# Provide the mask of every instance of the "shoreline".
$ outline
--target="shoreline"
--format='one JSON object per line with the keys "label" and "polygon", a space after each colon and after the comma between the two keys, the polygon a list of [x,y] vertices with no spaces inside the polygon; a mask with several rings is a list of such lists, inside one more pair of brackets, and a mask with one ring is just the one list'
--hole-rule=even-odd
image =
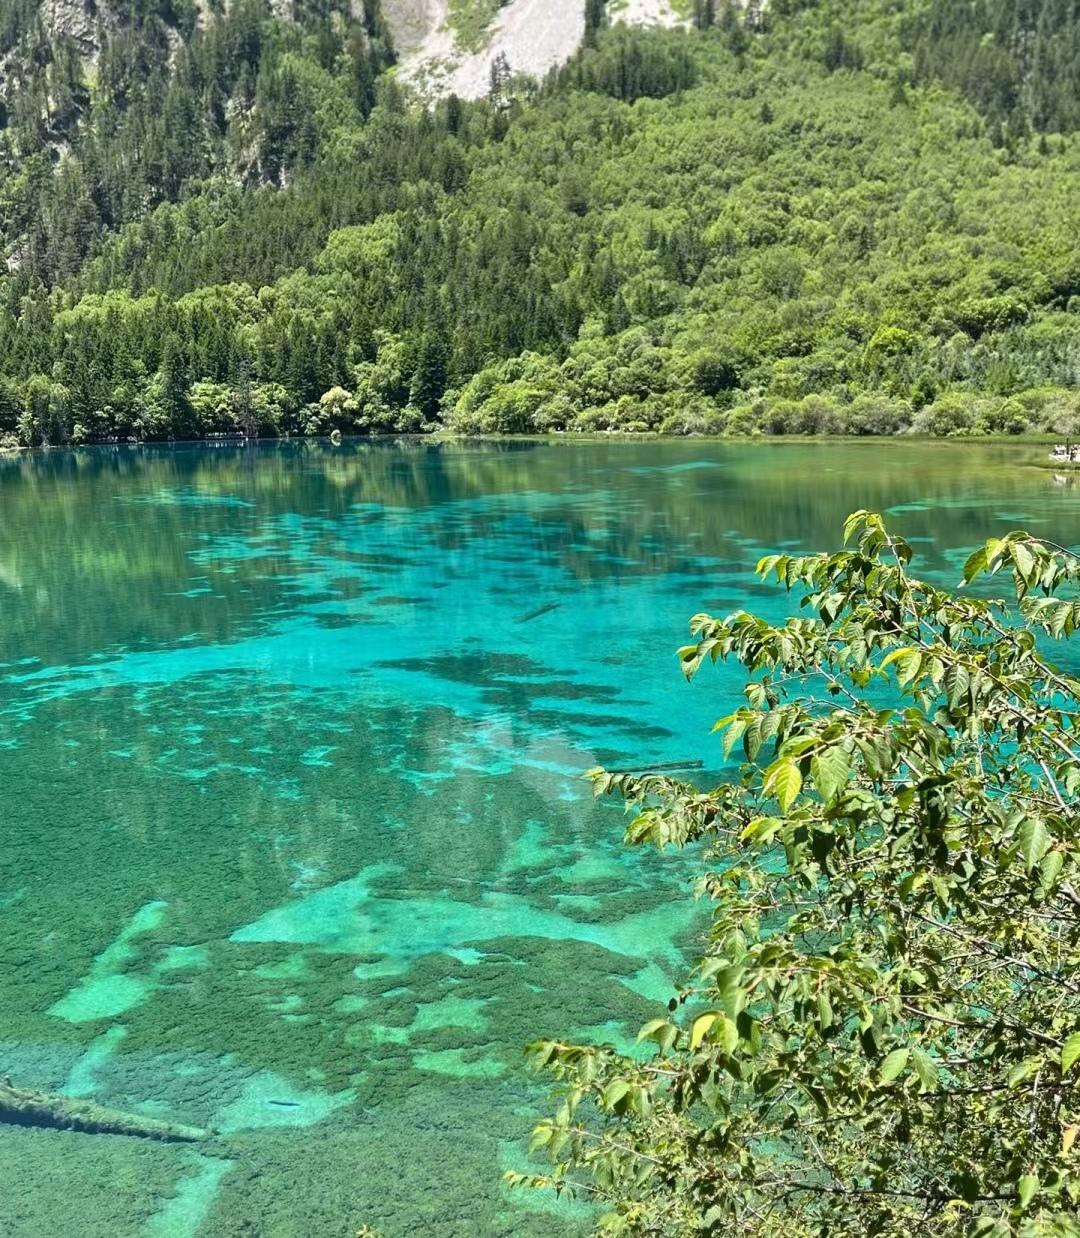
{"label": "shoreline", "polygon": [[[281,435],[111,441],[105,440],[60,444],[0,446],[0,461],[18,459],[27,455],[85,451],[167,449],[202,447],[247,449],[272,444],[318,444],[339,448],[360,443],[391,443],[395,442],[444,444],[497,443],[571,444],[579,442],[670,443],[708,442],[741,445],[781,446],[787,443],[823,443],[864,444],[917,443],[960,446],[969,445],[1009,445],[1033,447],[1058,443],[1062,436],[1046,433],[1023,435],[1002,434],[941,436],[905,433],[892,435],[824,434],[759,435],[671,434],[615,430],[595,432],[561,431],[544,434],[465,434],[442,430],[430,432],[320,435]],[[1080,470],[1080,462],[1047,460],[1031,467]]]}

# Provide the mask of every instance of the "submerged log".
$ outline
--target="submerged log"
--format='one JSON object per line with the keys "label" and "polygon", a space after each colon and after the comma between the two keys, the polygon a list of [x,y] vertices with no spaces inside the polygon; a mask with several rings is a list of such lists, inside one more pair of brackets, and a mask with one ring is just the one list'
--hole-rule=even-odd
{"label": "submerged log", "polygon": [[7,1078],[0,1082],[0,1123],[99,1134],[115,1134],[147,1138],[168,1142],[194,1142],[208,1138],[209,1132],[202,1129],[159,1120],[56,1094],[44,1093],[14,1087]]}
{"label": "submerged log", "polygon": [[671,761],[618,769],[612,769],[606,772],[616,774],[643,775],[686,770],[698,770],[704,768],[704,762],[699,759],[691,759],[684,761]]}
{"label": "submerged log", "polygon": [[557,609],[562,605],[557,601],[552,601],[541,605],[517,617],[515,622],[520,624],[532,621]]}

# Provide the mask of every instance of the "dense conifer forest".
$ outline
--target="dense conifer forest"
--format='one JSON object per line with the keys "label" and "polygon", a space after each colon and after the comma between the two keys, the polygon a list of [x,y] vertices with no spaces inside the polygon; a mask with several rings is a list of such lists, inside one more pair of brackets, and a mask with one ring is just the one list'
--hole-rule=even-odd
{"label": "dense conifer forest", "polygon": [[698,0],[685,30],[631,30],[590,2],[585,46],[541,84],[517,78],[495,62],[488,99],[422,104],[395,81],[395,51],[377,0],[366,0],[358,18],[344,0],[263,1],[115,0],[90,9],[68,0],[77,20],[45,23],[40,4],[6,5],[0,39],[0,434],[13,444],[195,437],[222,433],[636,431],[731,433],[1069,433],[1080,409],[1080,260],[1074,247],[1080,186],[1080,5],[1074,0],[910,0],[776,0],[763,10]]}

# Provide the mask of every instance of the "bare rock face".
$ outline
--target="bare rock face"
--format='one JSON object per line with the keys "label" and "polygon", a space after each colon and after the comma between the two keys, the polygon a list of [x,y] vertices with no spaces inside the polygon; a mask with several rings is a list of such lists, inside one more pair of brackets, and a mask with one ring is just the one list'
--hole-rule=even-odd
{"label": "bare rock face", "polygon": [[416,51],[423,43],[426,38],[447,21],[446,6],[437,0],[382,0],[382,12],[392,32],[395,47],[400,54],[408,55]]}
{"label": "bare rock face", "polygon": [[98,24],[100,15],[96,0],[44,0],[41,9],[41,20],[46,30],[53,36],[67,36],[73,40],[83,56],[92,57],[98,52]]}
{"label": "bare rock face", "polygon": [[[40,19],[44,30],[54,39],[64,36],[72,39],[84,59],[94,60],[100,51],[103,34],[117,30],[129,20],[108,0],[41,0]],[[201,25],[205,20],[207,6],[204,0],[196,0],[197,20]],[[275,13],[289,8],[291,0],[271,0],[271,6]],[[171,29],[168,34],[175,47],[179,44],[179,34]]]}
{"label": "bare rock face", "polygon": [[[584,34],[584,0],[501,0],[478,45],[463,46],[454,27],[454,17],[450,0],[381,0],[399,55],[399,78],[430,99],[453,94],[463,98],[479,98],[490,89],[492,66],[496,61],[505,63],[511,72],[542,78],[548,70],[568,60],[578,48]],[[616,0],[608,5],[610,21],[640,25],[678,25],[681,21],[670,0]]]}

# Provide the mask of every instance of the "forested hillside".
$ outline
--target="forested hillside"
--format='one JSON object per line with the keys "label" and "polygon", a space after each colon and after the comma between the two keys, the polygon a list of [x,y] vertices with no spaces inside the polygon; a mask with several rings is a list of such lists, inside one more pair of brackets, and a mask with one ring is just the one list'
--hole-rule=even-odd
{"label": "forested hillside", "polygon": [[215,434],[454,429],[469,432],[621,429],[678,432],[1003,432],[1072,427],[1080,368],[1080,258],[1074,248],[1080,185],[1077,4],[1063,0],[891,3],[886,0],[774,0],[765,13],[701,1],[687,30],[627,30],[591,2],[582,52],[542,85],[509,78],[495,63],[489,99],[422,106],[394,81],[394,48],[375,0],[355,16],[346,0],[237,0],[228,6],[184,0],[125,0],[84,11],[81,0],[10,5],[0,28],[0,234],[8,272],[0,281],[0,432],[23,444]]}
{"label": "forested hillside", "polygon": [[973,3],[958,3],[954,0],[933,0],[926,10],[917,10],[907,31],[918,74],[923,79],[937,79],[961,92],[985,113],[991,122],[991,132],[1001,140],[1022,136],[1030,130],[1067,132],[1080,127],[1080,4],[1073,0],[977,0]]}

